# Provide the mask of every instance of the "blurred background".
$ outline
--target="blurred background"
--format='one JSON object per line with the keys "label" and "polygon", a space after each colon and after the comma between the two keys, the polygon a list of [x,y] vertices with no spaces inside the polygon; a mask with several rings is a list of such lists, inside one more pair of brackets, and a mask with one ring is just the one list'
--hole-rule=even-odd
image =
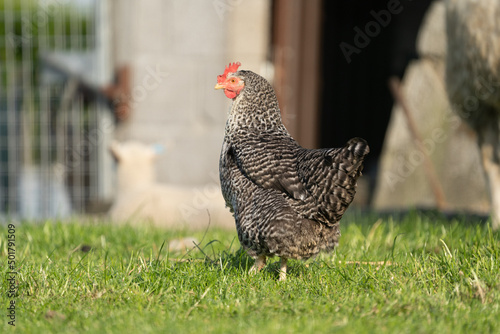
{"label": "blurred background", "polygon": [[0,216],[33,219],[80,214],[106,213],[116,196],[116,163],[108,150],[112,139],[164,145],[165,150],[157,161],[158,182],[199,187],[218,183],[218,160],[230,101],[220,92],[214,91],[217,76],[229,62],[240,61],[243,68],[259,73],[272,82],[277,92],[285,125],[302,145],[309,148],[342,146],[352,137],[364,137],[372,147],[354,206],[382,211],[401,210],[418,207],[484,213],[490,209],[474,133],[451,112],[444,85],[446,50],[445,11],[443,1],[367,0],[353,1],[295,0],[0,0]]}

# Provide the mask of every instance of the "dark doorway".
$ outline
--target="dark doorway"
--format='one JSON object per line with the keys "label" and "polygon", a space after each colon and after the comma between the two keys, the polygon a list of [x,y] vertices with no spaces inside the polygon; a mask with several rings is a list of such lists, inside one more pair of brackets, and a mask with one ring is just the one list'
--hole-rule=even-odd
{"label": "dark doorway", "polygon": [[341,147],[352,137],[361,137],[367,140],[371,148],[364,170],[365,180],[363,206],[370,203],[372,190],[393,104],[393,99],[387,86],[390,76],[403,77],[406,68],[411,60],[417,58],[416,41],[420,26],[431,0],[286,0],[273,0],[272,55],[275,71],[274,83],[285,125],[296,140],[304,147]]}
{"label": "dark doorway", "polygon": [[336,147],[344,145],[347,140],[357,136],[365,138],[370,144],[371,150],[366,167],[367,171],[375,168],[380,155],[393,103],[387,84],[390,76],[402,77],[408,62],[417,57],[415,42],[422,19],[431,1],[427,0],[414,1],[406,0],[369,0],[357,1],[342,0],[338,1],[323,1],[322,48],[321,55],[322,63],[320,77],[322,91],[320,105],[320,147]]}

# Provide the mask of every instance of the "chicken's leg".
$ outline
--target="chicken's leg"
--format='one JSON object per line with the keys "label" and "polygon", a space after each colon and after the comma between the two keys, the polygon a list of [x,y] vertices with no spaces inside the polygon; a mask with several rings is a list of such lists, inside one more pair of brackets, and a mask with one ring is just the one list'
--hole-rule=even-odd
{"label": "chicken's leg", "polygon": [[249,272],[252,274],[254,274],[261,270],[265,265],[266,263],[266,256],[264,255],[262,255],[257,257],[254,264],[251,268]]}
{"label": "chicken's leg", "polygon": [[279,281],[283,281],[286,280],[287,262],[287,258],[285,257],[281,257],[280,268],[279,277]]}

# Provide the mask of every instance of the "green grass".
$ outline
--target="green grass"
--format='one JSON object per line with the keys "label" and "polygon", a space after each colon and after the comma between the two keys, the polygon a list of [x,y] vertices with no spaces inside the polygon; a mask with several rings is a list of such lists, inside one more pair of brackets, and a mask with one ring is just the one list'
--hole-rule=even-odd
{"label": "green grass", "polygon": [[[4,278],[2,283],[0,332],[39,333],[245,333],[386,333],[487,333],[500,332],[500,235],[489,228],[487,224],[467,223],[462,220],[447,221],[439,217],[413,213],[400,219],[382,218],[372,215],[352,215],[343,219],[341,243],[336,252],[307,262],[291,261],[287,281],[277,282],[278,262],[272,262],[261,272],[253,276],[247,273],[253,262],[240,248],[235,231],[208,230],[208,232],[166,231],[149,227],[136,228],[92,222],[46,222],[42,224],[16,223],[16,261],[18,292],[16,296],[16,327],[9,326],[4,315],[11,298],[7,297],[8,283]],[[194,236],[201,241],[200,246],[187,254],[168,252],[168,241],[182,236]],[[3,224],[0,229],[0,255],[3,260],[8,256],[7,229]],[[7,277],[7,261],[2,261],[1,277]],[[355,264],[349,261],[373,262],[386,261],[385,265],[361,263]]]}

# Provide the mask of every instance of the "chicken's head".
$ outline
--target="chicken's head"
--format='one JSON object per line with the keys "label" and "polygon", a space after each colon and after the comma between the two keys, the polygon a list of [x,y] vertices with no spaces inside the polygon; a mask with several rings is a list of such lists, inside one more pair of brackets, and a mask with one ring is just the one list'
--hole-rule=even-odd
{"label": "chicken's head", "polygon": [[241,62],[235,62],[226,67],[223,75],[218,75],[217,80],[217,84],[215,85],[215,89],[224,89],[224,93],[228,98],[232,99],[236,98],[244,87],[244,81],[234,74],[237,72],[239,66],[241,66]]}

